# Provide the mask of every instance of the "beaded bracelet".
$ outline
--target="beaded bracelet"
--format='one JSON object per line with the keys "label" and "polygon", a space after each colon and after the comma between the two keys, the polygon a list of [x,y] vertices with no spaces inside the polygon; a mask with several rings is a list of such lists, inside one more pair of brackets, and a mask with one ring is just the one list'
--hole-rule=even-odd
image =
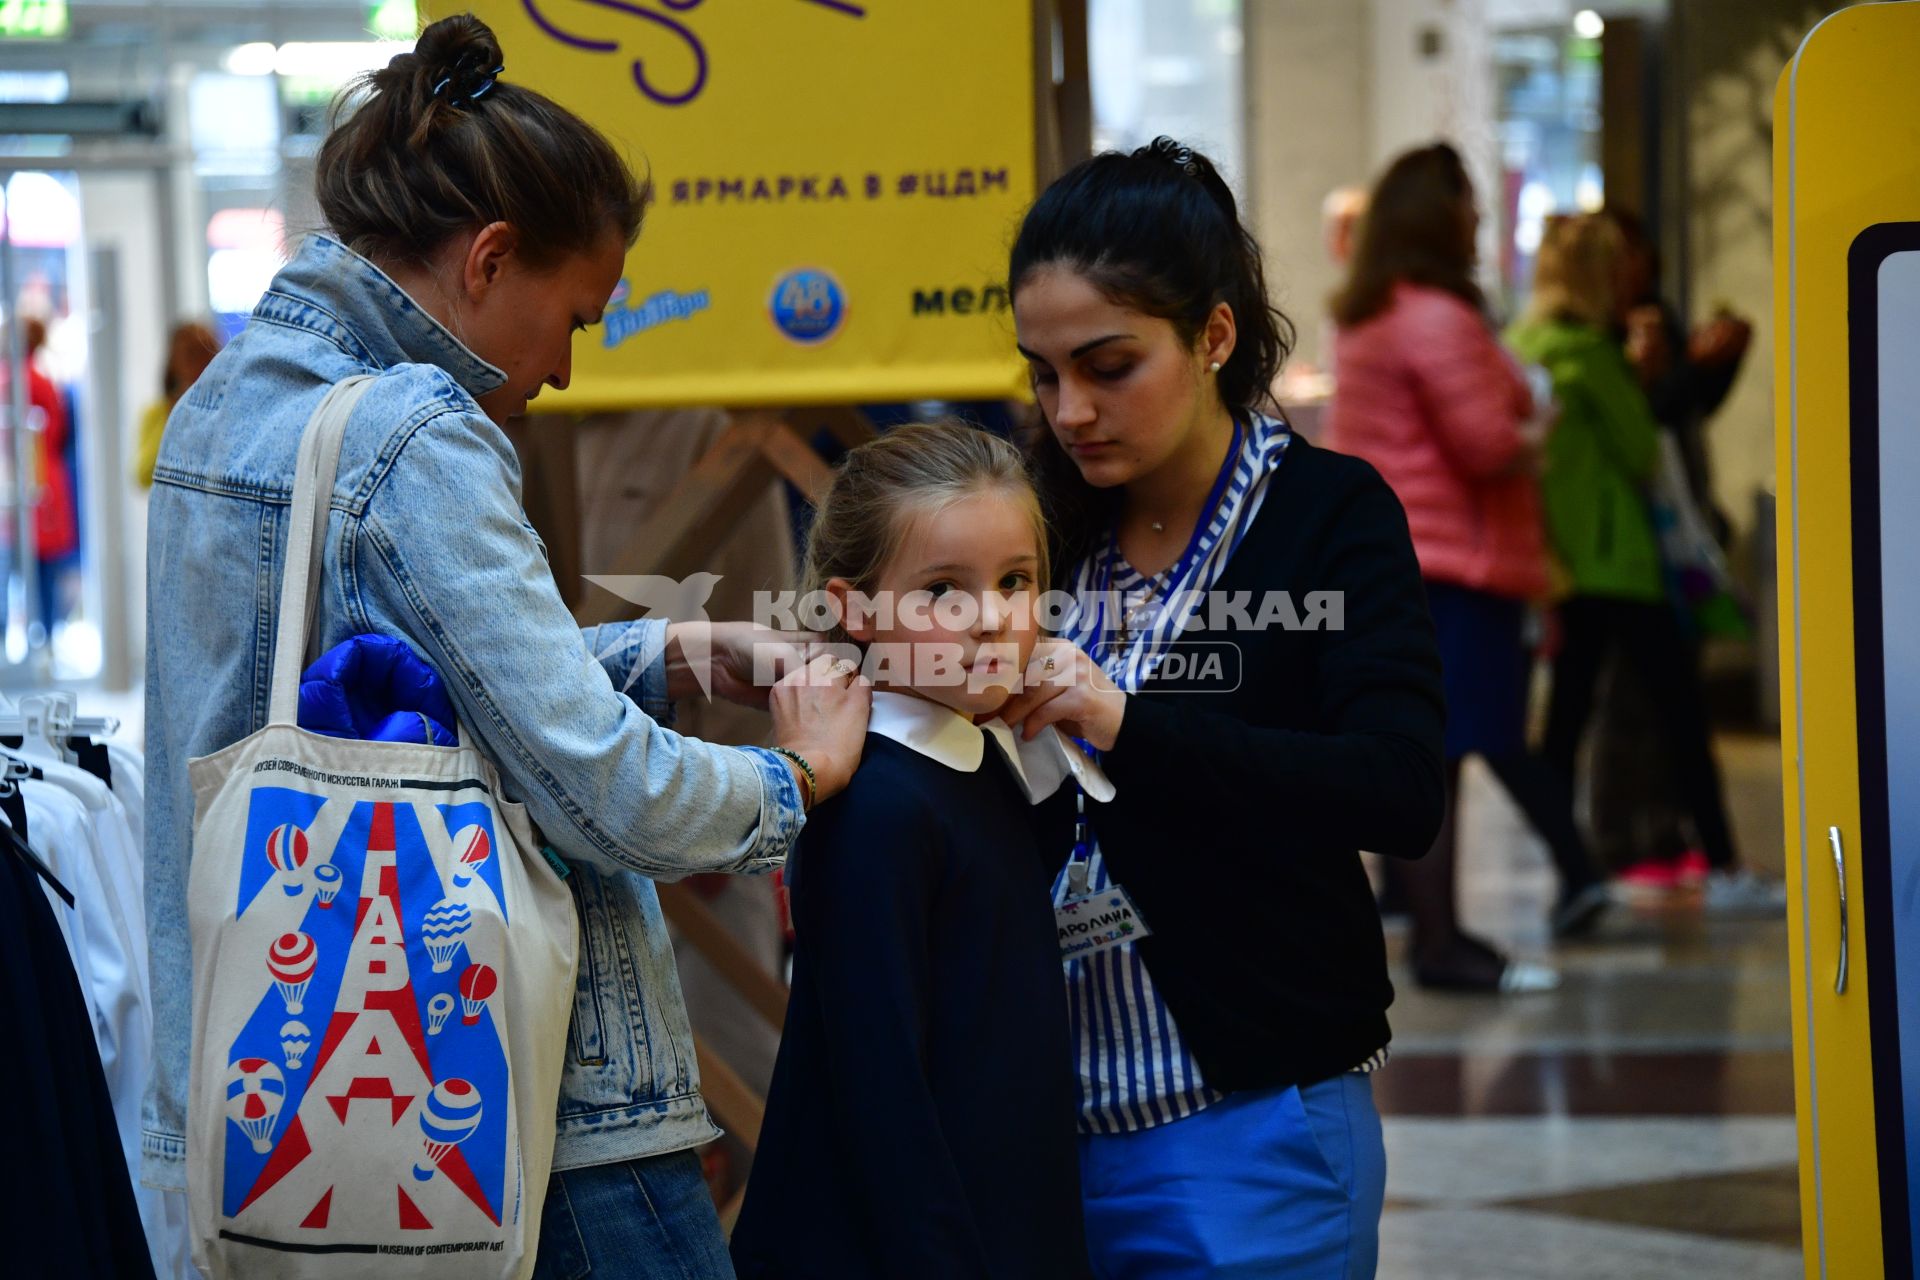
{"label": "beaded bracelet", "polygon": [[803,811],[810,811],[817,799],[817,777],[811,764],[798,753],[783,747],[776,746],[770,749],[775,753],[793,762],[799,769],[805,780],[807,793]]}

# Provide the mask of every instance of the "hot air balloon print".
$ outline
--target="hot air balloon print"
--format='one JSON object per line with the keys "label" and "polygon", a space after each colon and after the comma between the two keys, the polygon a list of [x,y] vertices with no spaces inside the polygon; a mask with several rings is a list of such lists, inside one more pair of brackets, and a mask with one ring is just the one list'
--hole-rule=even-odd
{"label": "hot air balloon print", "polygon": [[329,862],[315,867],[312,873],[319,907],[323,909],[330,908],[341,887],[342,875],[340,869]]}
{"label": "hot air balloon print", "polygon": [[298,931],[281,934],[271,945],[267,954],[266,965],[284,1001],[289,1016],[302,1013],[304,997],[316,967],[317,947],[309,935]]}
{"label": "hot air balloon print", "polygon": [[463,973],[458,983],[463,1011],[462,1022],[468,1025],[476,1024],[485,1008],[487,1001],[497,988],[497,975],[493,968],[484,964],[472,964]]}
{"label": "hot air balloon print", "polygon": [[433,1177],[439,1163],[452,1147],[466,1140],[478,1127],[482,1114],[482,1099],[477,1089],[465,1079],[448,1078],[433,1087],[420,1111],[419,1122],[424,1138],[424,1157],[414,1164],[413,1175],[418,1181],[427,1181]]}
{"label": "hot air balloon print", "polygon": [[226,1090],[226,1114],[250,1140],[254,1153],[265,1154],[271,1149],[271,1135],[285,1099],[285,1082],[280,1070],[267,1060],[259,1058],[245,1058],[234,1061],[228,1072]]}
{"label": "hot air balloon print", "polygon": [[288,1020],[280,1029],[281,1045],[285,1059],[286,1068],[291,1071],[301,1069],[304,1057],[311,1044],[311,1032],[305,1023],[295,1020]]}
{"label": "hot air balloon print", "polygon": [[305,865],[310,855],[310,847],[305,831],[293,824],[282,824],[268,833],[264,855],[282,879],[283,890],[289,896],[296,896],[302,891]]}
{"label": "hot air balloon print", "polygon": [[427,1031],[430,1036],[439,1034],[454,1009],[454,997],[443,992],[433,996],[428,1003],[427,1010],[428,1016]]}
{"label": "hot air balloon print", "polygon": [[469,825],[456,834],[454,841],[457,857],[453,878],[454,885],[461,888],[469,884],[491,855],[491,840],[485,829],[478,825]]}
{"label": "hot air balloon print", "polygon": [[445,973],[451,969],[454,955],[459,951],[471,926],[472,914],[470,907],[449,899],[442,899],[429,909],[423,920],[421,935],[432,961],[432,972]]}

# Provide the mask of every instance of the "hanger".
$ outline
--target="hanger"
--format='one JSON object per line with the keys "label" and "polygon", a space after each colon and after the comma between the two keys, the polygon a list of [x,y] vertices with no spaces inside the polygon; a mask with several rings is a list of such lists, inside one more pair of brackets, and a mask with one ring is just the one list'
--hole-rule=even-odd
{"label": "hanger", "polygon": [[89,738],[111,736],[119,730],[120,722],[116,717],[85,717],[76,715],[77,699],[73,692],[63,690],[25,695],[17,704],[0,711],[0,738],[21,738],[21,753],[26,757],[69,764],[78,763],[78,756],[67,740],[76,737]]}

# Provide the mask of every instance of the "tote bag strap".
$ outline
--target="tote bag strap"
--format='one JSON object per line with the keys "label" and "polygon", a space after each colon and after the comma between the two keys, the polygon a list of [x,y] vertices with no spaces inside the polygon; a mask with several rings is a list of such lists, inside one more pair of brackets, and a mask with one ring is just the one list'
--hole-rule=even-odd
{"label": "tote bag strap", "polygon": [[269,723],[291,725],[297,722],[299,684],[320,585],[327,520],[345,431],[351,412],[375,380],[371,374],[348,377],[331,388],[307,423],[300,441],[276,627],[276,642],[271,674]]}

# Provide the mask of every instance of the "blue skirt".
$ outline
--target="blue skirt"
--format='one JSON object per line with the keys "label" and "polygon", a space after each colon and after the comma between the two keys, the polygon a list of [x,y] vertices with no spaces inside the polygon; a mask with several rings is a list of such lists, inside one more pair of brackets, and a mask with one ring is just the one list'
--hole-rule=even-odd
{"label": "blue skirt", "polygon": [[1096,1280],[1368,1280],[1375,1276],[1387,1165],[1380,1120],[1373,1102],[1370,1076],[1348,1073],[1307,1086],[1234,1093],[1188,1117],[1132,1133],[1081,1136],[1083,1202],[1089,1251]]}
{"label": "blue skirt", "polygon": [[1452,584],[1428,580],[1425,585],[1437,636],[1446,704],[1445,753],[1450,762],[1471,754],[1489,757],[1518,755],[1526,750],[1525,727],[1531,662],[1523,641],[1525,603]]}

